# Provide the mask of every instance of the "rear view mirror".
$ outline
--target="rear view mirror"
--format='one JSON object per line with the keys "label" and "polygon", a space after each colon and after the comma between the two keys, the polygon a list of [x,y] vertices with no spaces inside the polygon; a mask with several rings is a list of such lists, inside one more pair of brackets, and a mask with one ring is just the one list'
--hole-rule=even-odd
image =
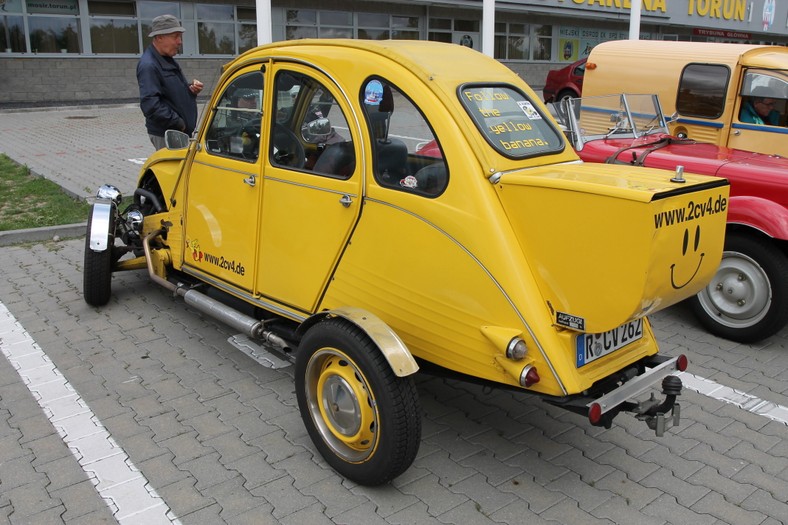
{"label": "rear view mirror", "polygon": [[302,138],[308,143],[319,143],[326,142],[332,131],[331,123],[328,118],[319,118],[306,123],[302,127]]}
{"label": "rear view mirror", "polygon": [[175,130],[167,130],[165,133],[165,143],[167,148],[170,149],[175,150],[187,148],[189,144],[189,136],[185,133]]}

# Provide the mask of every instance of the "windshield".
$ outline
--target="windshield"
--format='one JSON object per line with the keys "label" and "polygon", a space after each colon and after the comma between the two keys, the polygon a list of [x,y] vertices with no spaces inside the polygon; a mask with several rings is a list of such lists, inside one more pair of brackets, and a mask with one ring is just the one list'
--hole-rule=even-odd
{"label": "windshield", "polygon": [[475,85],[461,87],[458,92],[461,102],[481,133],[492,147],[506,157],[517,159],[561,151],[565,148],[562,135],[541,112],[540,105],[535,103],[514,87],[505,85]]}
{"label": "windshield", "polygon": [[639,94],[618,94],[566,100],[559,110],[559,118],[567,128],[567,132],[576,149],[580,150],[585,142],[611,137],[622,138],[635,138],[652,133],[668,133],[667,125],[657,95]]}

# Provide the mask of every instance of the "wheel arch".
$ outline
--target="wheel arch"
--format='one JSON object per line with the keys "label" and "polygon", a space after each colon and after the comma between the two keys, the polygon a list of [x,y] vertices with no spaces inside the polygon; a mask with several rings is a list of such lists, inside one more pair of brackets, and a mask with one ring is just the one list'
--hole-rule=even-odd
{"label": "wheel arch", "polygon": [[311,316],[299,325],[296,332],[300,338],[313,326],[324,320],[334,318],[341,318],[353,324],[363,331],[373,342],[378,347],[396,376],[405,377],[416,373],[419,368],[415,359],[405,344],[391,328],[377,316],[363,309],[355,307],[339,307],[331,310],[320,312]]}

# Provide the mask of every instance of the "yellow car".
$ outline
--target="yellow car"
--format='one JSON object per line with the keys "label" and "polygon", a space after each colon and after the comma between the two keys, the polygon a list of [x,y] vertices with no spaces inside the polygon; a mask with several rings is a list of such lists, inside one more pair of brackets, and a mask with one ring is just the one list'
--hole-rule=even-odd
{"label": "yellow car", "polygon": [[[139,269],[192,307],[216,317],[241,333],[230,341],[266,367],[295,366],[296,393],[303,420],[316,448],[339,473],[363,485],[381,485],[407,470],[420,444],[421,414],[413,376],[419,369],[534,394],[607,427],[620,411],[632,412],[660,435],[680,419],[675,399],[683,386],[673,372],[686,368],[686,357],[661,357],[647,315],[698,293],[713,276],[721,260],[729,187],[724,179],[652,169],[582,163],[534,92],[513,72],[495,60],[462,46],[418,41],[300,40],[270,44],[247,52],[226,65],[195,136],[167,132],[168,148],[151,156],[142,169],[132,204],[120,211],[121,193],[111,186],[100,187],[89,218],[85,252],[84,299],[93,306],[110,302],[112,272]],[[666,399],[647,395],[661,388]]]}

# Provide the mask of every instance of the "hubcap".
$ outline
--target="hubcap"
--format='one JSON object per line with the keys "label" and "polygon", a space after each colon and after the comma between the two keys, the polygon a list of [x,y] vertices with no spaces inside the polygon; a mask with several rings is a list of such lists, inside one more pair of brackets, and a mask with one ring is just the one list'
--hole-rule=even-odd
{"label": "hubcap", "polygon": [[771,305],[771,288],[768,277],[762,267],[753,259],[741,253],[733,252],[725,252],[720,266],[711,283],[699,295],[699,299],[705,310],[722,325],[734,328],[742,328],[752,326],[762,320],[768,312]]}
{"label": "hubcap", "polygon": [[364,376],[352,360],[345,354],[337,349],[327,348],[316,352],[309,361],[306,370],[306,395],[310,414],[324,442],[332,449],[335,454],[350,462],[361,462],[372,455],[377,444],[378,434],[378,415],[373,395]]}

